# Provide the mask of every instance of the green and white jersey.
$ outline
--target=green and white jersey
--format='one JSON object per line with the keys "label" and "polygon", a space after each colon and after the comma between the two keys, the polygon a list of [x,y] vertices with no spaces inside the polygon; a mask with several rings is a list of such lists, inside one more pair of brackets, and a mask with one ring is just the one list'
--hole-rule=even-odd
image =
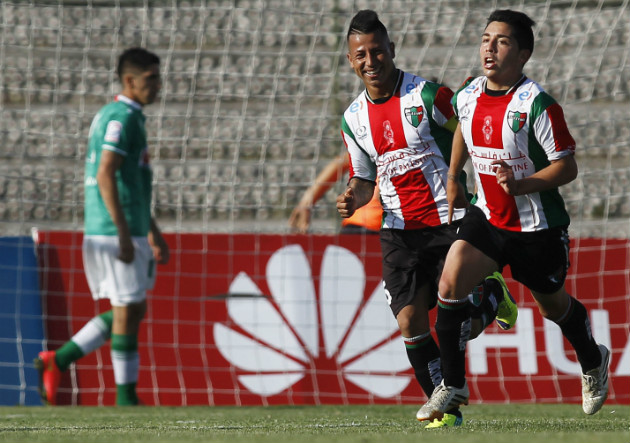
{"label": "green and white jersey", "polygon": [[93,119],[90,129],[85,171],[85,199],[84,203],[85,235],[118,235],[117,230],[105,205],[98,186],[96,178],[103,149],[108,150],[125,157],[116,175],[119,198],[132,236],[147,236],[150,228],[152,187],[152,172],[150,167],[145,126],[145,117],[139,104],[122,95],[118,95],[115,100],[102,108]]}

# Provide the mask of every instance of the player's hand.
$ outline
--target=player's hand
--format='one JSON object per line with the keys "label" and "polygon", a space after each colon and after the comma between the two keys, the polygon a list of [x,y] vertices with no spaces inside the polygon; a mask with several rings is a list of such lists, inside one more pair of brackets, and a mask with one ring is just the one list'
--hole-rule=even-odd
{"label": "player's hand", "polygon": [[497,182],[503,189],[508,195],[517,195],[517,181],[515,178],[514,173],[511,167],[503,160],[496,160],[491,163],[495,167],[495,171]]}
{"label": "player's hand", "polygon": [[464,191],[463,185],[458,181],[449,178],[447,181],[447,190],[448,212],[448,224],[452,223],[454,211],[457,208],[466,208],[469,204]]}
{"label": "player's hand", "polygon": [[160,233],[152,233],[148,237],[154,258],[158,264],[167,264],[170,258],[170,251],[168,245]]}
{"label": "player's hand", "polygon": [[292,212],[289,219],[288,223],[292,230],[298,233],[303,234],[307,233],[310,226],[311,216],[311,208],[304,206],[297,206]]}
{"label": "player's hand", "polygon": [[355,210],[355,198],[353,189],[349,186],[344,192],[337,197],[336,202],[336,206],[339,213],[342,218],[349,218],[354,214]]}
{"label": "player's hand", "polygon": [[133,262],[135,254],[135,249],[130,235],[123,235],[119,237],[119,253],[117,258],[123,262],[128,264]]}

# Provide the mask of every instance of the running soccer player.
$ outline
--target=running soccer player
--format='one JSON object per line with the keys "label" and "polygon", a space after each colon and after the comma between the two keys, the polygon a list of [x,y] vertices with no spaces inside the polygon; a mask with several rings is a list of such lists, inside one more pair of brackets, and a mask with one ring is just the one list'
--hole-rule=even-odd
{"label": "running soccer player", "polygon": [[479,198],[462,220],[456,240],[449,251],[439,285],[438,315],[436,325],[441,352],[444,380],[418,414],[420,420],[432,420],[458,405],[467,403],[469,395],[465,373],[465,347],[461,346],[461,330],[471,319],[464,306],[468,291],[475,286],[480,278],[510,265],[513,278],[529,288],[541,314],[557,324],[574,349],[582,369],[583,411],[594,415],[602,406],[608,394],[608,367],[610,351],[594,341],[586,308],[566,292],[565,281],[569,265],[569,217],[558,187],[575,179],[578,171],[574,157],[575,143],[567,128],[562,109],[540,86],[522,73],[534,49],[533,22],[525,13],[509,10],[496,10],[489,17],[481,39],[480,58],[484,76],[468,79],[455,95],[453,101],[460,123],[455,133],[448,182],[449,209],[459,206],[461,191],[457,178],[468,158],[472,159]]}
{"label": "running soccer player", "polygon": [[[442,379],[440,351],[432,335],[428,312],[437,301],[437,283],[444,259],[455,237],[456,223],[448,225],[448,203],[446,193],[447,175],[453,131],[457,123],[450,101],[453,94],[451,90],[441,85],[397,69],[394,63],[395,49],[386,29],[374,11],[364,10],[357,13],[352,20],[347,35],[348,51],[347,58],[356,75],[363,81],[365,89],[344,112],[342,119],[342,136],[350,157],[349,183],[346,189],[337,199],[337,210],[343,218],[348,218],[372,199],[377,180],[384,213],[380,233],[383,264],[384,290],[404,341],[408,357],[418,382],[429,398]],[[466,333],[478,334],[496,318],[502,328],[510,328],[516,320],[517,309],[499,272],[490,273],[488,278],[480,277],[477,282],[483,294],[482,303],[475,311],[478,321],[468,323]],[[459,426],[463,421],[457,405],[427,427]],[[455,211],[455,218],[463,217],[464,211],[460,209]]]}
{"label": "running soccer player", "polygon": [[34,363],[40,374],[40,393],[44,402],[54,405],[61,375],[73,362],[103,345],[111,338],[111,355],[117,389],[116,405],[136,405],[139,401],[136,390],[139,369],[138,336],[140,324],[146,309],[146,291],[152,288],[156,278],[155,263],[163,264],[169,261],[169,249],[151,213],[152,175],[149,160],[143,106],[153,103],[161,87],[159,56],[140,48],[133,48],[122,52],[118,62],[117,72],[123,91],[113,101],[102,108],[94,118],[90,130],[85,172],[85,228],[83,244],[83,260],[87,279],[94,299],[109,298],[112,309],[92,319],[64,345],[55,351],[40,352]]}

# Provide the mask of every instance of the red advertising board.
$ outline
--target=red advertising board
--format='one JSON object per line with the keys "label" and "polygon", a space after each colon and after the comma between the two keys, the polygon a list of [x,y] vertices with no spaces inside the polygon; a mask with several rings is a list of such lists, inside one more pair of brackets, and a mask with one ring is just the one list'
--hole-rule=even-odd
{"label": "red advertising board", "polygon": [[[171,252],[170,264],[158,268],[157,284],[149,296],[149,306],[140,337],[141,371],[138,386],[143,403],[150,405],[216,405],[420,403],[425,397],[416,383],[381,284],[380,244],[377,236],[351,235],[306,235],[209,234],[167,234]],[[573,352],[556,325],[541,318],[528,292],[511,278],[507,267],[503,273],[519,306],[519,319],[515,329],[504,332],[493,326],[469,344],[467,367],[472,402],[579,402],[581,398],[580,371]],[[595,338],[612,349],[609,402],[630,404],[630,278],[630,244],[628,240],[582,239],[572,242],[571,270],[566,289],[583,302],[589,311]],[[108,309],[106,302],[94,303],[89,294],[81,262],[81,234],[74,232],[39,232],[39,252],[43,301],[49,349],[56,349],[100,310]],[[114,405],[115,389],[108,345],[81,360],[65,374],[59,393],[59,404]]]}

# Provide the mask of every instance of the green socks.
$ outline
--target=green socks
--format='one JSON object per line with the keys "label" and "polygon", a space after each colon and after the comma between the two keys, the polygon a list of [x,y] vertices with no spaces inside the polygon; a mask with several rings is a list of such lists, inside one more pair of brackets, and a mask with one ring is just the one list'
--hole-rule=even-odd
{"label": "green socks", "polygon": [[104,344],[110,338],[113,321],[113,312],[109,310],[93,318],[78,332],[67,342],[60,348],[56,350],[55,361],[58,367],[61,371],[65,371],[70,365],[73,362],[88,354]]}
{"label": "green socks", "polygon": [[111,355],[117,389],[117,393],[116,404],[120,406],[131,405],[137,405],[139,401],[136,392],[136,385],[138,377],[139,365],[139,355],[137,350],[138,340],[136,335],[128,335],[112,334],[111,347]]}

